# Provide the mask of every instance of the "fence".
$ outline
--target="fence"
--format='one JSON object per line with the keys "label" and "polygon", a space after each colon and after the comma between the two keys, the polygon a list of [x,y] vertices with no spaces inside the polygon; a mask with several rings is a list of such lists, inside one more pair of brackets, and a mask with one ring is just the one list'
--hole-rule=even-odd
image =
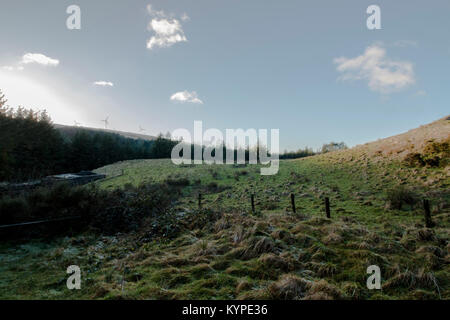
{"label": "fence", "polygon": [[[425,226],[428,228],[432,228],[435,224],[432,221],[430,207],[430,203],[428,199],[423,199],[424,215]],[[324,212],[327,218],[331,219],[330,198],[325,196],[324,201]],[[255,195],[250,193],[250,201],[252,214],[256,212],[255,205]],[[295,213],[297,212],[295,202],[295,197],[294,193],[291,193],[290,196],[292,212]],[[202,207],[202,194],[198,192],[198,208],[201,209]]]}
{"label": "fence", "polygon": [[[54,219],[34,221],[7,225],[0,225],[0,230],[2,229],[32,225],[36,224],[49,223],[64,220],[69,220],[82,218],[79,216],[75,216],[73,217],[67,217]],[[432,220],[431,215],[430,207],[430,203],[428,199],[423,199],[424,217],[425,224],[426,228],[431,228],[435,225]],[[325,196],[324,201],[324,210],[325,216],[329,219],[331,219],[330,198]],[[254,194],[250,194],[251,211],[254,215],[256,213],[255,196]],[[292,212],[297,213],[295,202],[295,196],[292,192],[290,196]],[[199,191],[198,196],[198,208],[202,210],[202,195]],[[123,175],[123,169],[122,172]]]}

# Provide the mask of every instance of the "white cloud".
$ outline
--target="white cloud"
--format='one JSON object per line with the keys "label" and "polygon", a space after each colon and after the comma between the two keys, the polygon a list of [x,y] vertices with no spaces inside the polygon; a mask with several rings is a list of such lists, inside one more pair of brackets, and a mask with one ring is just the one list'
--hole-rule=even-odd
{"label": "white cloud", "polygon": [[115,85],[111,82],[107,81],[97,81],[93,83],[94,85],[106,87],[105,86],[113,87]]}
{"label": "white cloud", "polygon": [[[152,18],[148,26],[148,31],[154,31],[154,35],[147,41],[147,48],[151,50],[156,47],[169,47],[179,42],[186,42],[187,40],[185,35],[181,24],[179,20],[161,10],[161,11],[154,10],[151,5],[147,5],[147,9]],[[185,13],[181,18],[182,21],[187,21],[189,18]]]}
{"label": "white cloud", "polygon": [[387,58],[385,49],[379,45],[373,45],[366,48],[365,53],[354,58],[350,58],[342,57],[334,59],[334,63],[337,64],[337,70],[343,74],[339,79],[342,80],[364,80],[368,81],[368,85],[371,90],[385,94],[403,89],[415,83],[414,71],[412,63],[405,61],[394,61]]}
{"label": "white cloud", "polygon": [[16,63],[16,65],[4,66],[2,68],[3,70],[10,71],[23,71],[25,67],[24,66],[29,64],[33,64],[33,63],[45,66],[58,66],[59,64],[59,60],[51,58],[43,54],[39,53],[27,53],[22,56],[21,60]]}
{"label": "white cloud", "polygon": [[59,64],[59,60],[48,57],[43,54],[37,53],[26,53],[22,58],[21,64],[26,64],[35,63],[46,66],[58,66]]}
{"label": "white cloud", "polygon": [[202,102],[198,97],[197,93],[195,91],[189,92],[185,90],[186,91],[181,91],[174,94],[170,97],[170,100],[173,101],[184,103],[189,102],[187,103],[203,104],[203,100]]}

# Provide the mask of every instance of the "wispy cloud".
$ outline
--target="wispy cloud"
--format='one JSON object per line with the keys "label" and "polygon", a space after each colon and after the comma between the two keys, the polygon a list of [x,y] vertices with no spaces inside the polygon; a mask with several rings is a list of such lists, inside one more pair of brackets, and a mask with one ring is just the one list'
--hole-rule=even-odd
{"label": "wispy cloud", "polygon": [[[176,19],[173,15],[167,15],[164,11],[160,11],[154,10],[152,6],[148,4],[147,9],[152,18],[148,26],[148,30],[154,32],[154,34],[147,42],[147,48],[151,50],[156,47],[164,48],[169,47],[179,42],[186,42],[187,40],[182,27],[180,20]],[[181,18],[182,21],[186,21],[190,18],[184,13]]]}
{"label": "wispy cloud", "polygon": [[190,17],[185,13],[183,13],[181,17],[181,20],[184,21],[189,21],[190,19]]}
{"label": "wispy cloud", "polygon": [[363,54],[354,58],[350,58],[342,57],[334,59],[334,63],[337,64],[337,71],[343,74],[338,78],[343,81],[350,80],[364,80],[368,82],[368,86],[372,91],[376,91],[385,94],[397,91],[405,88],[415,83],[415,77],[412,63],[405,61],[396,61],[389,59],[386,55],[386,50],[378,44],[367,47]]}
{"label": "wispy cloud", "polygon": [[22,56],[21,60],[16,63],[16,65],[3,66],[2,69],[6,70],[7,71],[20,71],[24,70],[24,66],[30,64],[37,64],[45,66],[50,66],[54,67],[59,65],[59,60],[57,59],[51,58],[43,54],[39,53],[27,53]]}
{"label": "wispy cloud", "polygon": [[170,97],[170,100],[173,101],[177,102],[186,103],[203,104],[203,101],[199,99],[197,94],[195,91],[189,92],[185,90],[186,91],[181,91],[174,94]]}
{"label": "wispy cloud", "polygon": [[33,63],[42,65],[47,66],[58,66],[59,64],[59,60],[51,58],[43,54],[39,53],[26,53],[22,58],[21,64],[31,64]]}
{"label": "wispy cloud", "polygon": [[1,68],[7,71],[20,71],[24,70],[24,67],[20,65],[18,66],[4,66]]}
{"label": "wispy cloud", "polygon": [[97,86],[101,86],[105,87],[106,86],[112,87],[115,85],[111,82],[107,81],[95,81],[93,84]]}

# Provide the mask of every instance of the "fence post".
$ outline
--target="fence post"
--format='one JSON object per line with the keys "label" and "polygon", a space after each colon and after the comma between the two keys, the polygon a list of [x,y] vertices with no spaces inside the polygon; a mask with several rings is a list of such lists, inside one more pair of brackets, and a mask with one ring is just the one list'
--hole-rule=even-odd
{"label": "fence post", "polygon": [[291,202],[293,213],[296,213],[295,201],[295,197],[293,193],[291,193]]}
{"label": "fence post", "polygon": [[201,204],[202,199],[202,195],[200,192],[198,195],[198,208],[201,209],[202,203]]}
{"label": "fence post", "polygon": [[255,209],[254,198],[254,194],[251,194],[251,201],[252,213],[255,213]]}
{"label": "fence post", "polygon": [[429,201],[428,199],[424,199],[423,201],[424,211],[425,225],[428,229],[429,228],[433,227],[433,223],[431,219],[431,217]]}
{"label": "fence post", "polygon": [[327,218],[330,218],[330,206],[329,199],[327,196],[325,199],[325,209]]}

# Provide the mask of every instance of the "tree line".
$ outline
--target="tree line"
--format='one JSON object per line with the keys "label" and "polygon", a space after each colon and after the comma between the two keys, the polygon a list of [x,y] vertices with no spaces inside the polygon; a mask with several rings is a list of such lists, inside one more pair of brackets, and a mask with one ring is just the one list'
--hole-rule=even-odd
{"label": "tree line", "polygon": [[72,138],[54,128],[50,117],[46,111],[36,111],[19,107],[14,109],[7,106],[7,100],[0,90],[0,181],[20,181],[34,179],[53,174],[90,170],[119,161],[135,159],[168,158],[171,154],[171,150],[178,142],[167,139],[160,135],[153,141],[129,138],[124,137],[114,133],[98,132],[87,130],[80,128]]}
{"label": "tree line", "polygon": [[[37,111],[20,107],[13,109],[6,105],[7,100],[0,90],[0,181],[21,181],[35,179],[49,175],[67,172],[77,172],[85,170],[90,170],[119,161],[135,159],[153,159],[170,158],[172,150],[179,142],[161,134],[156,139],[151,141],[124,137],[116,133],[100,132],[81,128],[73,135],[65,134],[54,127],[50,117],[46,111]],[[322,152],[327,152],[346,148],[346,144],[333,142],[324,145],[320,151],[316,152],[309,148],[301,149],[297,151],[280,154],[280,159],[291,159],[310,156]],[[248,148],[245,152],[245,160],[249,161],[249,151]],[[194,145],[191,145],[191,155],[194,156]],[[235,160],[238,150],[234,150]],[[226,154],[225,146],[222,154]],[[214,157],[215,150],[211,153]]]}

